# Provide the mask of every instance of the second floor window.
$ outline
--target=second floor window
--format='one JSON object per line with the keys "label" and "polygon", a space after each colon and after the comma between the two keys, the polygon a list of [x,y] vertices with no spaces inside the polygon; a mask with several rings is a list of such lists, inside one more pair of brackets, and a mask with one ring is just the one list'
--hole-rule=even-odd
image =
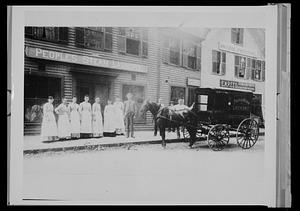
{"label": "second floor window", "polygon": [[224,52],[222,52],[214,50],[212,52],[212,72],[215,74],[221,75],[225,75],[226,69],[226,53]]}
{"label": "second floor window", "polygon": [[81,47],[98,50],[101,50],[112,51],[112,28],[110,27],[85,27],[87,28],[76,27],[76,34],[75,38],[76,42],[76,46]]}
{"label": "second floor window", "polygon": [[264,81],[265,79],[265,62],[261,60],[258,60],[250,58],[238,56],[235,56],[235,77],[245,79],[251,79],[257,81]]}
{"label": "second floor window", "polygon": [[246,57],[236,56],[235,57],[235,76],[238,78],[246,79],[249,74],[247,74],[246,69]]}
{"label": "second floor window", "polygon": [[231,31],[231,39],[232,43],[237,44],[243,44],[243,38],[244,30],[241,28],[232,28]]}
{"label": "second floor window", "polygon": [[118,49],[119,53],[124,54],[146,57],[148,56],[148,34],[147,30],[143,28],[134,27],[128,28],[130,27],[119,27],[118,40]]}
{"label": "second floor window", "polygon": [[189,69],[198,70],[200,70],[201,66],[201,47],[197,45],[193,42],[185,40],[180,40],[180,39],[168,36],[164,36],[166,37],[163,37],[163,61],[166,63],[185,67]]}
{"label": "second floor window", "polygon": [[66,44],[68,43],[68,28],[66,27],[25,27],[25,36],[28,37],[41,40]]}

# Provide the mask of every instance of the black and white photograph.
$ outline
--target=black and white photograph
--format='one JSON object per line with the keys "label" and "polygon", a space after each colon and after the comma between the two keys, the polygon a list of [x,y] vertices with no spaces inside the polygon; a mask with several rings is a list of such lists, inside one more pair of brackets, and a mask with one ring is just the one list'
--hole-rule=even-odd
{"label": "black and white photograph", "polygon": [[[23,28],[23,48],[22,69],[18,70],[19,77],[23,77],[22,90],[19,108],[22,140],[18,140],[22,150],[21,197],[25,204],[33,200],[53,202],[107,204],[240,204],[266,205],[266,156],[272,155],[265,144],[274,140],[265,139],[269,122],[268,117],[268,96],[266,86],[272,67],[266,53],[271,41],[266,39],[267,24],[259,24],[255,27],[249,23],[249,19],[235,24],[223,24],[221,10],[217,23],[207,24],[185,24],[190,17],[177,24],[154,25],[146,16],[144,23],[142,14],[139,24],[130,24],[131,16],[117,24],[122,15],[122,10],[112,22],[95,21],[87,22],[87,16],[81,23],[57,24],[30,24],[24,21]],[[43,10],[27,10],[25,14],[43,13]],[[82,18],[84,13],[79,12],[75,19]],[[115,17],[117,12],[104,13]],[[79,11],[78,6],[70,17]],[[97,15],[97,8],[90,12]],[[51,9],[48,15],[55,14]],[[169,15],[161,12],[162,17]]]}

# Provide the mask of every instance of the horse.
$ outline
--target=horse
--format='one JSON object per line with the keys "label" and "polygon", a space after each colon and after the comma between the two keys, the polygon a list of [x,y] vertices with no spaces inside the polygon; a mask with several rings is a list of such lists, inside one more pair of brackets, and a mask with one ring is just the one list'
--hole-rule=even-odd
{"label": "horse", "polygon": [[177,128],[178,134],[179,132],[179,127],[181,126],[185,126],[190,135],[190,141],[189,145],[191,148],[195,141],[196,137],[197,127],[196,129],[197,123],[197,117],[194,111],[194,107],[190,110],[186,110],[179,112],[178,112],[171,110],[167,107],[162,107],[154,102],[152,102],[148,100],[143,105],[140,110],[141,113],[144,113],[149,110],[153,115],[154,121],[155,136],[157,133],[157,129],[158,127],[160,131],[160,135],[162,139],[162,145],[165,149],[166,146],[165,137],[166,128],[172,129]]}

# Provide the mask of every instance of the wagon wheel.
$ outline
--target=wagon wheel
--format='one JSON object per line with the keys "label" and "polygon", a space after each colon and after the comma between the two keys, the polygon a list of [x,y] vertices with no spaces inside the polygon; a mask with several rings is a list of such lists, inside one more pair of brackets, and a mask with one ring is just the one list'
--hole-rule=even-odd
{"label": "wagon wheel", "polygon": [[215,151],[219,151],[223,150],[226,145],[228,144],[230,137],[229,131],[226,126],[221,124],[217,124],[210,129],[207,135],[208,146],[213,150]]}
{"label": "wagon wheel", "polygon": [[236,135],[237,143],[240,147],[244,149],[248,149],[252,147],[256,142],[258,138],[259,134],[258,136],[259,131],[258,124],[254,119],[248,118],[246,119],[245,119],[239,124]]}

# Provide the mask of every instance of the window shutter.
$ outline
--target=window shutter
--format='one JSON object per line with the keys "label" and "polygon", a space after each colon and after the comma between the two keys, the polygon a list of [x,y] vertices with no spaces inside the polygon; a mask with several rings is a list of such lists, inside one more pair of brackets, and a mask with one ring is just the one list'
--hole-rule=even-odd
{"label": "window shutter", "polygon": [[196,68],[197,70],[201,70],[201,46],[196,46],[196,60],[197,64],[196,62]]}
{"label": "window shutter", "polygon": [[220,54],[222,55],[221,58],[221,74],[224,75],[225,75],[226,69],[226,54],[227,53],[223,52]]}
{"label": "window shutter", "polygon": [[234,66],[235,70],[235,74],[234,72],[235,76],[236,77],[238,78],[240,64],[240,60],[239,62],[240,57],[239,56],[235,56],[235,68]]}
{"label": "window shutter", "polygon": [[262,81],[265,81],[265,61],[262,61]]}
{"label": "window shutter", "polygon": [[82,47],[84,46],[84,28],[78,27],[76,27],[75,30],[75,42],[77,46]]}
{"label": "window shutter", "polygon": [[243,44],[243,35],[244,29],[242,28],[238,31],[240,31],[239,36],[239,44]]}
{"label": "window shutter", "polygon": [[148,55],[148,42],[144,41],[142,43],[142,55],[143,57],[147,57]]}
{"label": "window shutter", "polygon": [[169,63],[170,61],[170,52],[169,43],[169,39],[166,37],[164,37],[163,40],[163,52],[162,50],[163,56],[163,62],[165,63]]}
{"label": "window shutter", "polygon": [[126,40],[125,36],[120,36],[119,34],[118,39],[118,51],[121,53],[126,53]]}
{"label": "window shutter", "polygon": [[186,47],[186,43],[187,42],[183,41],[182,56],[182,66],[184,67],[188,67],[188,53],[186,48],[187,46]]}
{"label": "window shutter", "polygon": [[67,43],[68,41],[68,27],[58,27],[58,29],[59,41]]}
{"label": "window shutter", "polygon": [[104,39],[104,49],[111,51],[112,49],[112,34],[108,33],[105,33],[104,36],[105,36]]}

